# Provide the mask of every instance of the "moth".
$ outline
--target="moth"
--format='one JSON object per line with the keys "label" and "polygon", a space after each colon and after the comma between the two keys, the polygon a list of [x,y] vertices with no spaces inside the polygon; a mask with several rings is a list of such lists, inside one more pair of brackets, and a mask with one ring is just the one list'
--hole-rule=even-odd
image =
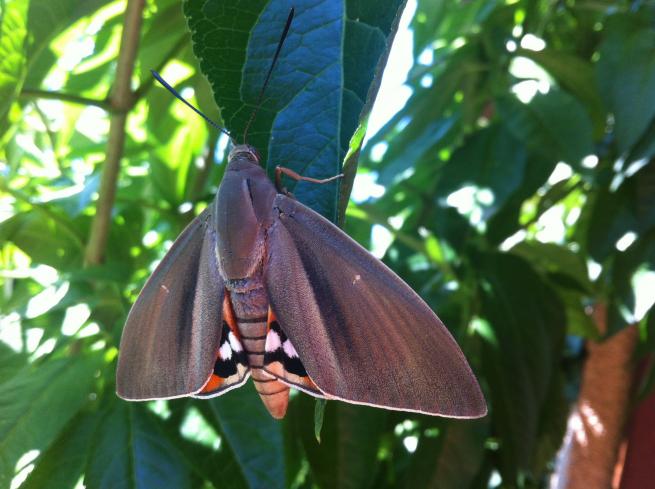
{"label": "moth", "polygon": [[[486,415],[486,403],[475,377],[456,342],[429,306],[397,275],[328,220],[296,200],[281,188],[281,175],[321,183],[325,182],[304,177],[284,168],[276,169],[276,187],[268,177],[255,148],[245,143],[234,146],[229,154],[227,167],[213,203],[186,227],[148,280],[128,316],[121,340],[117,371],[117,395],[126,400],[168,399],[186,396],[211,398],[243,385],[251,376],[263,403],[274,418],[285,417],[291,386],[316,397],[391,409],[459,418],[474,418]],[[291,12],[261,93],[267,83],[293,16]],[[173,88],[155,74],[157,79],[194,110]]]}

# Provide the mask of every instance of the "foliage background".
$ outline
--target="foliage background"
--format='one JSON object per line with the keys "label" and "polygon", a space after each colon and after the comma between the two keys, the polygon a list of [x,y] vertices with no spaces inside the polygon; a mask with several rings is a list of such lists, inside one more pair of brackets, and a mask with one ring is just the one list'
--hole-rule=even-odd
{"label": "foliage background", "polygon": [[[291,3],[196,1],[159,0],[146,3],[129,100],[115,98],[116,75],[125,1],[0,0],[0,254],[2,283],[0,345],[0,486],[25,488],[280,487],[545,487],[564,433],[567,413],[577,394],[584,339],[598,339],[600,332],[588,314],[591,304],[607,304],[609,334],[635,323],[641,333],[635,359],[652,352],[655,318],[644,285],[655,265],[655,8],[647,2],[513,0],[419,1],[412,22],[415,61],[406,84],[413,90],[408,103],[368,142],[359,159],[359,174],[375,180],[385,191],[349,205],[344,228],[364,245],[374,249],[438,312],[465,350],[489,401],[490,415],[479,421],[448,420],[328,402],[319,445],[314,436],[314,401],[302,394],[294,397],[284,422],[271,420],[250,385],[213,401],[180,400],[131,405],[114,395],[116,348],[126,313],[148,275],[180,230],[212,197],[223,171],[226,141],[154,84],[148,70],[154,67],[209,114],[239,135]],[[282,163],[314,176],[332,176],[345,157],[347,178],[339,194],[348,197],[364,132],[357,119],[380,80],[375,65],[393,28],[398,1],[347,0],[343,9],[330,3],[294,2],[299,14],[251,138],[273,164]],[[90,236],[103,169],[115,144],[108,133],[123,116],[125,141],[109,235],[100,261],[88,259]],[[333,219],[344,209],[336,186],[294,188],[299,198]],[[647,370],[638,398],[649,392],[654,373]]]}

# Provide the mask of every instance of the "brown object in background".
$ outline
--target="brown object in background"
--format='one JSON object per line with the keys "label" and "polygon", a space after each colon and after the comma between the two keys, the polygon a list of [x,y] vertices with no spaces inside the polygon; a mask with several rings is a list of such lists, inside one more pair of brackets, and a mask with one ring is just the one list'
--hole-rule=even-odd
{"label": "brown object in background", "polygon": [[[632,357],[638,334],[636,327],[632,325],[602,342],[587,341],[588,356],[583,371],[580,394],[576,407],[569,417],[567,432],[561,452],[556,477],[550,487],[558,489],[606,489],[611,488],[618,451],[623,435],[623,430],[633,378],[633,364]],[[600,333],[604,334],[607,329],[605,304],[599,304],[594,308],[593,317]]]}
{"label": "brown object in background", "polygon": [[[623,468],[620,489],[642,489],[655,486],[655,448],[655,391],[637,405],[630,418],[626,432],[627,438],[627,451]],[[655,363],[655,357],[651,357],[646,363]]]}

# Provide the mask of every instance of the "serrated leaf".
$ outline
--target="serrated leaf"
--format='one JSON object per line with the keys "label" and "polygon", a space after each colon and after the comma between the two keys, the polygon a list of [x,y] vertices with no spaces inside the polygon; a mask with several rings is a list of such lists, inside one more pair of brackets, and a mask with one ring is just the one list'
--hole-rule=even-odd
{"label": "serrated leaf", "polygon": [[102,351],[86,355],[57,360],[48,360],[37,366],[22,370],[19,374],[0,386],[0,486],[7,487],[13,477],[16,463],[21,456],[29,450],[44,450],[54,441],[68,422],[86,402],[94,384],[96,371],[103,363]]}
{"label": "serrated leaf", "polygon": [[[238,141],[242,141],[244,131],[257,100],[290,9],[294,6],[296,15],[288,37],[270,81],[264,103],[249,131],[248,142],[258,148],[270,173],[276,165],[287,166],[304,175],[322,179],[340,173],[341,163],[347,152],[350,138],[367,112],[378,88],[380,60],[384,61],[389,40],[393,37],[402,0],[386,0],[375,4],[354,0],[343,3],[309,1],[250,2],[247,9],[237,4],[228,8],[219,0],[196,2],[186,0],[184,4],[194,44],[194,51],[200,60],[201,69],[212,85],[215,98],[227,127]],[[299,200],[334,221],[337,210],[338,183],[320,185],[289,181],[287,186]]]}

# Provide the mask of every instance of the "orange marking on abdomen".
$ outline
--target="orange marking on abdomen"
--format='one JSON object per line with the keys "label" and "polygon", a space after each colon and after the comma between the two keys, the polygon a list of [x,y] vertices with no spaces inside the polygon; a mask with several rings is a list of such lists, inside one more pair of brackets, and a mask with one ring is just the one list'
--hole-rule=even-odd
{"label": "orange marking on abdomen", "polygon": [[236,337],[240,339],[241,336],[236,318],[233,308],[232,304],[229,290],[225,289],[223,305],[223,318],[227,324],[230,329]]}

